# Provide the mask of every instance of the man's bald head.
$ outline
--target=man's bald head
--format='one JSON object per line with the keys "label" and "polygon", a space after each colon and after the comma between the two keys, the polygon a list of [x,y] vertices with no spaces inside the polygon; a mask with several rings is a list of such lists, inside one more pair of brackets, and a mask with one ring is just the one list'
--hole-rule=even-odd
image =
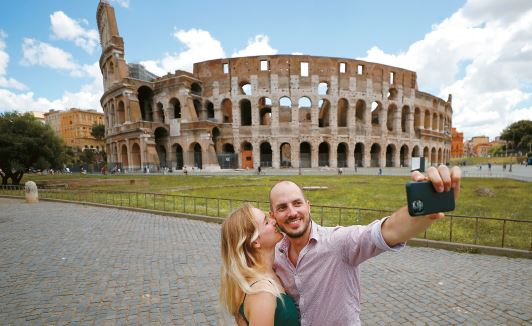
{"label": "man's bald head", "polygon": [[272,198],[272,194],[279,191],[283,191],[287,189],[287,188],[294,191],[298,191],[301,194],[302,198],[306,200],[304,196],[304,194],[300,186],[294,182],[292,181],[287,180],[283,180],[278,182],[270,189],[269,195],[270,211],[273,211]]}

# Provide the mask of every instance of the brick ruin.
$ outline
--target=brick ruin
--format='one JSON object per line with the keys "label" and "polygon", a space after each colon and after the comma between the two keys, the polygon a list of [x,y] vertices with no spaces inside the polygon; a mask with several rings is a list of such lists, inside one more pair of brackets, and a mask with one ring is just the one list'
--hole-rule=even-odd
{"label": "brick ruin", "polygon": [[395,67],[352,59],[299,55],[269,55],[218,59],[195,63],[192,73],[179,70],[161,77],[153,75],[137,64],[127,64],[125,60],[124,43],[119,34],[113,7],[101,0],[96,13],[102,49],[100,65],[104,81],[104,93],[100,101],[105,112],[106,146],[109,164],[130,171],[137,171],[147,167],[153,170],[159,167],[180,169],[184,166],[204,169],[288,167],[300,168],[333,167],[390,167],[409,166],[411,158],[422,156],[432,165],[449,162],[451,148],[452,96],[445,100],[418,90],[415,72]]}

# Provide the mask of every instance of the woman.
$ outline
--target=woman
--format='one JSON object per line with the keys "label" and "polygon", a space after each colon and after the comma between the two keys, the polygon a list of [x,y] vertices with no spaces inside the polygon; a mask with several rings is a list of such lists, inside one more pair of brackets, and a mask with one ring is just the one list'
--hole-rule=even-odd
{"label": "woman", "polygon": [[235,318],[239,325],[299,325],[297,308],[293,300],[285,293],[280,281],[275,274],[272,267],[273,265],[275,245],[283,237],[276,227],[275,221],[266,216],[264,212],[248,204],[246,204],[232,213],[222,224],[221,239],[222,262],[220,300],[225,307]]}

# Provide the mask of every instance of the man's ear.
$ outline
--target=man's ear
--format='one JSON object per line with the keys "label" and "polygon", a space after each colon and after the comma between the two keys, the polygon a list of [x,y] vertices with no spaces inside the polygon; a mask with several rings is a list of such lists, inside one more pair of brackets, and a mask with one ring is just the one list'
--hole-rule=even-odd
{"label": "man's ear", "polygon": [[276,220],[274,215],[273,211],[270,210],[269,213],[270,218]]}

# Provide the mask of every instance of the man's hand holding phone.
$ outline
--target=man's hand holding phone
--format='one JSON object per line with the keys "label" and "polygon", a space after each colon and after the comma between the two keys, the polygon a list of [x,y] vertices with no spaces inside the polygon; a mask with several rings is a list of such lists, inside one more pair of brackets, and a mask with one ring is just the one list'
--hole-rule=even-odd
{"label": "man's hand holding phone", "polygon": [[453,211],[460,192],[461,176],[461,172],[460,168],[455,166],[451,169],[444,165],[441,165],[437,168],[433,167],[429,167],[425,175],[418,171],[414,171],[411,175],[413,182],[406,185],[408,210],[411,216],[426,216],[432,219],[438,219],[444,217],[443,211]]}

